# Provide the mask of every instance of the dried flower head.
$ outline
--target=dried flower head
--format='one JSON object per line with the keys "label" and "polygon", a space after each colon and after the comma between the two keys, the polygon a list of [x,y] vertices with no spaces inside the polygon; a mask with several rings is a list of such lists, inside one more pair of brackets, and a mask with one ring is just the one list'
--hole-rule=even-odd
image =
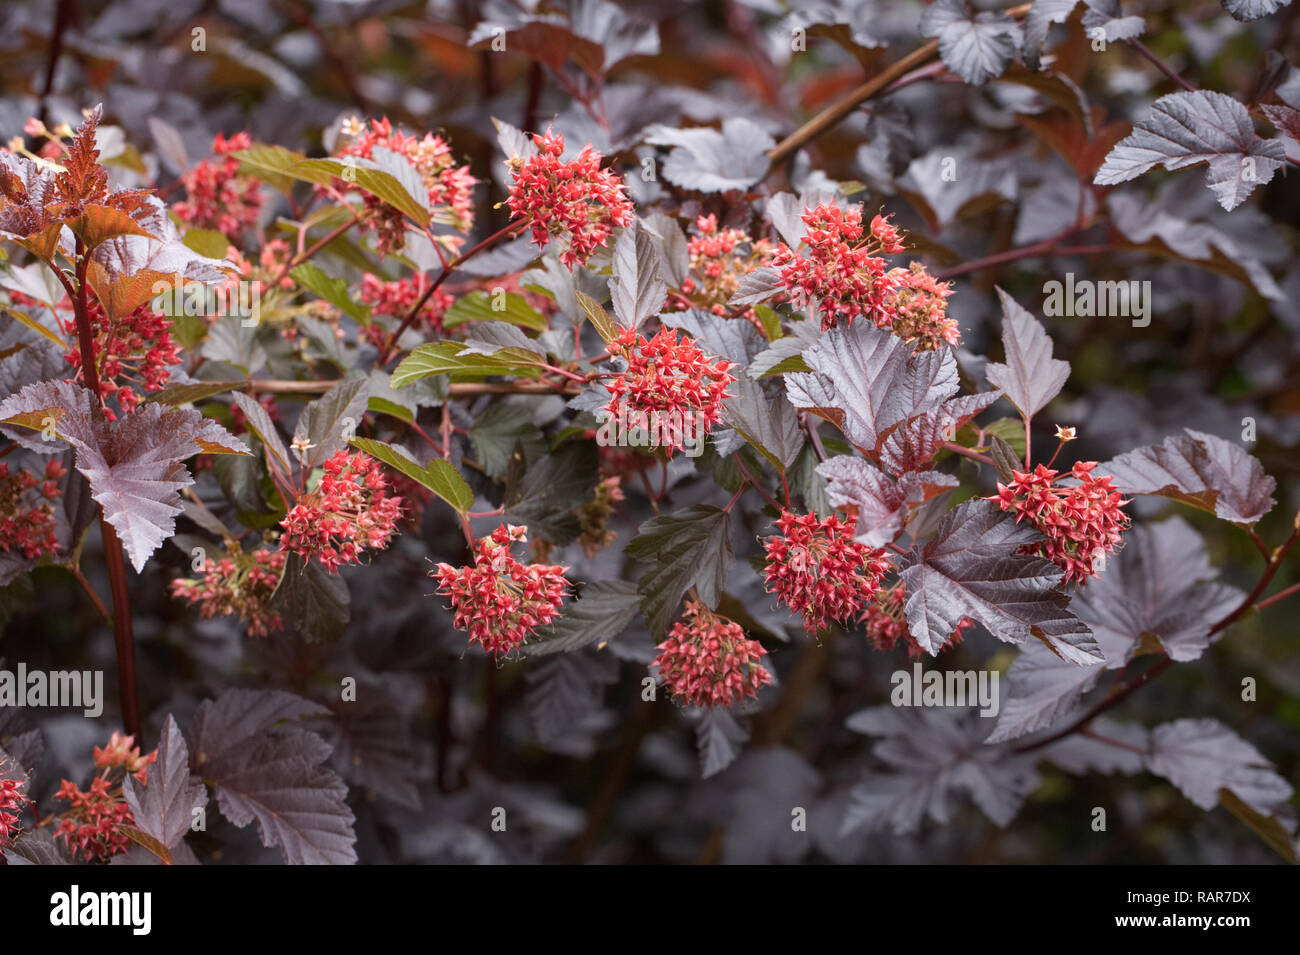
{"label": "dried flower head", "polygon": [[917,351],[934,350],[946,344],[957,345],[960,341],[960,332],[956,321],[947,315],[947,299],[952,293],[950,283],[937,281],[919,262],[912,262],[909,268],[895,268],[889,274],[897,287],[889,304],[893,314],[891,327],[894,334],[906,341],[913,342]]}

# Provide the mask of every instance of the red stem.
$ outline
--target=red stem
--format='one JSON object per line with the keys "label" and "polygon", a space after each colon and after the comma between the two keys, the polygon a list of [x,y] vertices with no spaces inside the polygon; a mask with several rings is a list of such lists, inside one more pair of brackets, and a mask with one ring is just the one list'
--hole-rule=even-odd
{"label": "red stem", "polygon": [[[140,739],[140,722],[131,608],[123,549],[114,529],[104,517],[101,507],[100,521],[105,560],[109,577],[113,607],[112,619],[118,667],[120,702],[125,733]],[[98,374],[94,335],[89,318],[87,277],[89,254],[79,239],[76,246],[76,295],[73,300],[81,354],[81,363],[86,384],[93,396],[93,414],[103,415],[100,378]]]}
{"label": "red stem", "polygon": [[523,222],[513,222],[489,236],[444,266],[441,272],[412,308],[399,326],[390,336],[380,357],[380,366],[386,365],[392,358],[397,341],[415,320],[420,311],[434,293],[452,273],[455,269],[472,257],[523,226]]}

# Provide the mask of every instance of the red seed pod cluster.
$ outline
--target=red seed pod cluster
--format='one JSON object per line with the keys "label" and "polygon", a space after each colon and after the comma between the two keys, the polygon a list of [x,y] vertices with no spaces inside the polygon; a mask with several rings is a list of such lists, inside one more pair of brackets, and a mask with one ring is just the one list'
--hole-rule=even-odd
{"label": "red seed pod cluster", "polygon": [[759,662],[767,652],[758,641],[747,638],[738,624],[717,614],[695,601],[687,601],[684,619],[675,623],[666,640],[657,646],[660,651],[654,663],[674,698],[685,705],[701,707],[727,707],[738,700],[755,697],[759,688],[771,682],[771,674]]}
{"label": "red seed pod cluster", "polygon": [[[767,265],[776,250],[767,239],[752,240],[741,230],[734,228],[719,229],[715,213],[698,217],[695,224],[697,232],[688,242],[690,276],[683,283],[681,290],[696,307],[706,308],[719,315],[730,315],[727,303],[735,294],[743,277],[755,269]],[[757,321],[753,308],[744,312],[744,317]]]}
{"label": "red seed pod cluster", "polygon": [[247,554],[233,547],[228,555],[217,561],[206,559],[201,578],[179,578],[171,581],[172,595],[198,607],[203,618],[212,619],[218,616],[235,615],[243,620],[251,636],[264,636],[282,628],[283,622],[280,614],[271,610],[271,600],[281,580],[286,559],[285,551],[261,548]]}
{"label": "red seed pod cluster", "polygon": [[264,201],[261,184],[254,178],[239,175],[240,163],[231,153],[252,147],[252,140],[247,132],[240,132],[227,139],[220,133],[214,138],[212,149],[217,159],[199,161],[182,179],[187,193],[186,199],[171,206],[178,219],[193,227],[216,230],[233,237],[246,228],[256,228]]}
{"label": "red seed pod cluster", "polygon": [[[91,297],[87,303],[87,311],[95,341],[95,352],[102,393],[105,401],[115,396],[122,410],[129,412],[142,403],[142,393],[161,391],[170,382],[170,367],[180,362],[180,355],[172,334],[173,321],[161,312],[154,311],[148,301],[116,320],[110,320],[97,298]],[[71,298],[64,297],[53,314],[67,340],[65,359],[81,376],[82,358],[74,308]],[[12,292],[11,297],[16,305],[35,306],[40,304],[19,292]],[[111,408],[105,408],[109,421],[117,417]]]}
{"label": "red seed pod cluster", "polygon": [[[386,149],[405,157],[418,174],[426,190],[432,221],[451,227],[460,233],[467,233],[473,226],[473,190],[478,181],[470,172],[467,165],[457,166],[448,143],[440,136],[430,133],[418,138],[394,129],[389,118],[371,119],[368,127],[356,120],[350,120],[342,130],[349,140],[339,151],[341,157],[354,156],[369,160],[374,158],[375,148]],[[370,213],[366,226],[379,234],[378,248],[381,253],[400,252],[404,246],[405,221],[401,212],[370,193],[365,193],[364,202]],[[438,238],[454,254],[464,242],[462,235],[443,235]],[[345,189],[357,189],[344,181]]]}
{"label": "red seed pod cluster", "polygon": [[960,343],[960,331],[956,320],[947,316],[947,299],[952,293],[951,283],[938,281],[918,262],[912,262],[909,268],[894,268],[889,274],[897,288],[891,303],[893,333],[907,341],[914,342],[917,351],[935,350],[945,344],[956,345]]}
{"label": "red seed pod cluster", "polygon": [[891,328],[893,319],[889,301],[899,285],[881,255],[898,254],[904,247],[899,231],[882,216],[877,215],[868,227],[864,229],[860,206],[844,210],[832,204],[820,204],[801,216],[807,227],[799,252],[783,244],[778,249],[772,263],[780,272],[780,279],[787,295],[798,306],[813,305],[820,313],[823,331],[861,317],[882,328]]}
{"label": "red seed pod cluster", "polygon": [[105,861],[128,850],[133,843],[123,829],[136,824],[122,791],[122,781],[128,773],[143,783],[147,782],[147,767],[157,760],[157,750],[142,756],[132,736],[114,732],[107,746],[94,748],[94,762],[99,771],[85,791],[72,781],[64,779],[54,798],[70,803],[71,808],[56,816],[55,836],[63,839],[71,852],[86,861]]}
{"label": "red seed pod cluster", "polygon": [[44,554],[54,554],[60,547],[56,534],[56,525],[51,504],[62,495],[57,483],[68,471],[58,460],[47,461],[42,480],[26,469],[11,470],[6,462],[0,462],[0,553],[17,552],[29,560],[38,558]]}
{"label": "red seed pod cluster", "polygon": [[16,764],[7,758],[0,758],[0,848],[11,842],[21,830],[20,823],[22,813],[34,804],[24,793],[25,780],[5,777],[15,775]]}
{"label": "red seed pod cluster", "polygon": [[527,541],[527,527],[503,524],[490,535],[476,542],[473,566],[455,567],[441,562],[432,574],[440,582],[438,593],[451,598],[455,627],[468,632],[470,641],[479,644],[496,657],[504,656],[520,646],[541,627],[551,622],[559,613],[570,584],[565,577],[568,566],[521,563],[511,552],[512,544]]}
{"label": "red seed pod cluster", "polygon": [[1092,474],[1098,462],[1077,462],[1069,473],[1078,483],[1068,486],[1057,485],[1059,472],[1040,464],[1030,473],[1014,471],[1010,485],[998,483],[998,494],[992,497],[1004,511],[1015,512],[1017,521],[1027,520],[1048,539],[1044,542],[1026,545],[1024,552],[1037,554],[1050,560],[1065,571],[1064,581],[1082,584],[1099,573],[1105,556],[1115,550],[1130,519],[1120,508],[1127,503],[1111,485],[1112,477]]}
{"label": "red seed pod cluster", "polygon": [[[360,297],[362,302],[371,306],[374,315],[404,319],[424,294],[427,288],[428,278],[421,272],[392,282],[367,272],[363,277],[360,289]],[[421,307],[417,320],[423,323],[430,331],[441,332],[443,315],[454,303],[454,297],[444,290],[440,289],[434,291]]]}
{"label": "red seed pod cluster", "polygon": [[281,548],[307,558],[315,557],[329,573],[336,573],[341,564],[359,562],[364,551],[385,549],[395,532],[402,512],[402,498],[392,495],[379,463],[362,453],[341,450],[323,464],[324,475],[316,490],[303,494],[282,521]]}
{"label": "red seed pod cluster", "polygon": [[537,153],[525,160],[512,160],[513,182],[506,204],[514,217],[527,221],[531,226],[534,243],[544,248],[553,236],[566,238],[567,245],[559,260],[571,270],[585,263],[597,247],[605,247],[615,227],[630,225],[633,219],[633,204],[618,176],[600,168],[602,157],[588,143],[575,160],[565,162],[560,158],[564,150],[564,136],[548,130],[546,134],[532,136]]}
{"label": "red seed pod cluster", "polygon": [[734,363],[706,355],[688,335],[678,339],[677,330],[664,327],[649,340],[632,329],[625,329],[609,346],[609,355],[624,359],[629,367],[607,385],[613,397],[604,409],[619,422],[629,422],[632,427],[647,428],[664,439],[661,443],[669,455],[683,448],[683,430],[701,425],[702,432],[721,421],[722,402],[728,397],[726,389],[736,379],[729,373]]}
{"label": "red seed pod cluster", "polygon": [[767,589],[793,611],[802,615],[805,628],[814,635],[834,621],[843,622],[860,613],[876,596],[882,579],[892,568],[884,550],[871,548],[853,539],[854,524],[835,515],[820,520],[815,514],[796,515],[785,510],[776,522],[779,534],[763,539],[767,557],[765,571]]}

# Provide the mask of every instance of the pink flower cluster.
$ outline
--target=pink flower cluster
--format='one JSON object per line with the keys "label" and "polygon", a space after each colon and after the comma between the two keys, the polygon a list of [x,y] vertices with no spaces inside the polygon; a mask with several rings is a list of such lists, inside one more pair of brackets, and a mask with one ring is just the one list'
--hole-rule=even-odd
{"label": "pink flower cluster", "polygon": [[[473,226],[473,190],[478,181],[470,172],[467,165],[457,166],[448,143],[440,136],[430,133],[418,138],[393,129],[388,117],[371,120],[368,128],[354,120],[344,131],[353,134],[351,140],[339,151],[339,155],[372,159],[375,148],[384,148],[405,157],[418,174],[426,190],[433,221],[449,226],[462,233],[468,232]],[[401,212],[367,192],[364,202],[373,215],[367,226],[379,233],[379,249],[382,254],[401,251],[404,246],[404,221]],[[445,236],[440,239],[452,252],[458,251],[464,240],[459,236]]]}
{"label": "pink flower cluster", "polygon": [[[691,303],[720,315],[728,314],[727,303],[737,291],[741,278],[754,269],[767,264],[774,252],[772,244],[766,240],[753,241],[741,230],[733,228],[719,230],[716,215],[699,216],[695,223],[698,234],[689,240],[688,249],[691,277],[684,280],[681,291],[691,299]],[[751,308],[744,314],[753,321],[754,312]]]}
{"label": "pink flower cluster", "polygon": [[685,705],[701,707],[729,706],[737,700],[756,697],[759,687],[771,683],[771,674],[759,662],[767,652],[758,641],[747,638],[738,624],[716,614],[696,601],[687,601],[684,619],[675,623],[666,640],[657,646],[660,652],[654,662],[675,699]]}
{"label": "pink flower cluster", "polygon": [[733,362],[708,356],[686,335],[679,342],[676,330],[664,327],[649,340],[632,329],[624,329],[609,346],[609,355],[626,360],[628,368],[608,384],[612,397],[604,409],[617,420],[629,420],[636,426],[659,430],[667,439],[664,445],[669,456],[683,447],[681,432],[689,419],[700,419],[705,428],[720,421],[723,400],[728,397],[726,387],[736,379],[729,372]]}
{"label": "pink flower cluster", "polygon": [[[371,306],[373,315],[404,319],[426,290],[428,279],[422,272],[393,281],[389,281],[367,272],[363,277],[359,294],[362,302]],[[423,306],[417,318],[432,332],[442,332],[442,317],[455,301],[452,295],[442,289],[436,289]]]}
{"label": "pink flower cluster", "polygon": [[513,181],[506,203],[513,216],[531,223],[534,244],[545,247],[553,236],[567,236],[567,247],[559,259],[570,270],[585,263],[597,247],[605,246],[614,228],[632,224],[634,203],[625,195],[623,183],[614,173],[600,168],[601,156],[588,143],[575,160],[565,162],[560,159],[564,149],[564,136],[548,130],[546,134],[532,136],[538,153],[525,160],[512,159]]}
{"label": "pink flower cluster", "polygon": [[[867,641],[876,649],[885,652],[891,651],[902,641],[906,647],[909,659],[921,659],[925,653],[910,632],[906,621],[905,610],[906,593],[904,584],[900,581],[892,586],[881,590],[877,600],[867,607],[861,618],[865,625]],[[964,632],[975,625],[971,618],[963,617],[940,650],[962,643]]]}
{"label": "pink flower cluster", "polygon": [[71,852],[82,856],[85,860],[106,862],[113,856],[127,851],[131,844],[130,838],[120,829],[134,825],[134,816],[122,796],[120,783],[113,785],[106,777],[96,776],[91,782],[89,790],[83,791],[70,780],[64,780],[54,798],[71,803],[71,808],[61,815],[54,835],[64,839]]}
{"label": "pink flower cluster", "polygon": [[256,228],[264,201],[261,185],[255,178],[239,175],[239,161],[229,154],[252,147],[252,142],[248,132],[238,132],[228,140],[219,132],[213,142],[212,151],[219,159],[201,161],[182,177],[187,194],[186,199],[173,205],[172,210],[181,221],[198,228],[213,229],[233,237],[245,228]]}
{"label": "pink flower cluster", "polygon": [[785,510],[776,522],[779,533],[763,540],[767,556],[765,571],[767,588],[792,610],[802,615],[806,631],[815,634],[834,621],[845,621],[857,614],[876,597],[881,579],[892,568],[884,550],[871,548],[853,539],[853,524],[833,515],[821,520],[814,514],[797,515]]}
{"label": "pink flower cluster", "polygon": [[32,801],[24,794],[25,781],[21,780],[1,778],[13,768],[14,764],[7,759],[0,759],[0,847],[10,843],[21,830],[19,823],[23,811],[32,805]]}
{"label": "pink flower cluster", "polygon": [[800,255],[782,243],[771,264],[780,270],[780,280],[788,296],[799,306],[812,304],[820,311],[823,330],[835,327],[841,319],[848,324],[860,316],[880,327],[887,328],[893,323],[888,304],[897,287],[897,278],[889,273],[883,255],[900,253],[904,247],[900,234],[884,217],[877,215],[868,228],[864,230],[860,206],[844,210],[832,204],[821,204],[803,214],[802,219],[808,228],[802,240],[806,254]]}
{"label": "pink flower cluster", "polygon": [[379,463],[362,453],[340,450],[323,464],[324,474],[317,488],[300,496],[281,524],[284,529],[280,542],[281,550],[294,552],[305,558],[315,557],[328,572],[335,573],[341,564],[358,562],[366,549],[385,549],[394,534],[402,512],[402,498],[389,494],[389,487]]}
{"label": "pink flower cluster", "polygon": [[142,783],[147,783],[147,767],[157,761],[157,750],[142,755],[140,747],[134,744],[134,737],[114,731],[105,747],[94,746],[93,751],[93,763],[99,769],[121,768],[125,774],[132,774]]}
{"label": "pink flower cluster", "polygon": [[[172,322],[166,315],[152,310],[148,301],[117,321],[111,321],[98,301],[92,296],[88,301],[88,313],[95,336],[95,353],[104,401],[115,396],[123,411],[129,412],[139,405],[143,393],[161,391],[170,381],[170,367],[180,362],[178,347],[171,336]],[[55,317],[68,342],[65,360],[80,373],[83,362],[72,300],[66,297],[58,305]],[[12,299],[16,305],[36,305],[36,301],[18,292],[12,292]],[[115,420],[114,412],[108,409],[109,420]]]}
{"label": "pink flower cluster", "polygon": [[1030,473],[1014,471],[1011,485],[998,484],[998,494],[991,498],[1005,511],[1015,511],[1017,522],[1026,519],[1048,539],[1044,542],[1026,545],[1024,552],[1037,554],[1050,560],[1065,571],[1064,582],[1084,583],[1099,572],[1105,555],[1115,550],[1130,519],[1120,508],[1127,503],[1111,485],[1112,477],[1092,474],[1098,462],[1076,462],[1070,474],[1079,483],[1069,486],[1057,486],[1058,472],[1040,464]]}
{"label": "pink flower cluster", "polygon": [[506,655],[520,646],[541,627],[549,623],[559,614],[563,600],[570,585],[564,575],[569,568],[565,566],[520,563],[511,552],[512,544],[527,540],[527,527],[503,524],[490,535],[476,542],[473,566],[457,567],[441,562],[432,574],[439,582],[438,593],[450,598],[457,628],[468,632],[470,641],[479,644],[496,658]]}
{"label": "pink flower cluster", "polygon": [[0,552],[18,551],[26,560],[35,559],[44,554],[54,554],[59,548],[53,511],[51,505],[62,494],[56,482],[68,472],[58,460],[52,459],[46,463],[43,481],[25,469],[10,470],[7,462],[0,462]]}
{"label": "pink flower cluster", "polygon": [[101,772],[92,779],[89,789],[84,791],[70,780],[63,780],[54,798],[71,803],[71,808],[58,816],[55,835],[64,839],[70,851],[88,861],[106,862],[112,857],[128,850],[132,844],[122,827],[132,827],[135,823],[130,807],[124,800],[121,783],[127,774],[133,775],[142,782],[147,782],[147,767],[157,760],[157,750],[142,756],[132,737],[114,732],[107,746],[94,748],[94,763]]}
{"label": "pink flower cluster", "polygon": [[200,608],[200,615],[206,619],[233,614],[245,621],[250,636],[264,636],[284,626],[280,614],[271,610],[271,600],[280,582],[286,559],[285,551],[260,548],[249,554],[244,553],[235,545],[229,555],[218,561],[205,559],[202,578],[179,578],[171,581],[172,595]]}
{"label": "pink flower cluster", "polygon": [[804,213],[802,219],[808,227],[799,252],[781,244],[771,264],[779,269],[781,283],[789,300],[801,307],[811,304],[820,312],[823,331],[861,317],[909,342],[913,342],[920,352],[959,342],[959,327],[947,314],[947,298],[953,293],[949,283],[937,281],[918,261],[905,268],[888,268],[883,256],[901,253],[905,249],[902,232],[883,216],[875,216],[868,227],[863,226],[860,206],[844,210],[824,203]]}

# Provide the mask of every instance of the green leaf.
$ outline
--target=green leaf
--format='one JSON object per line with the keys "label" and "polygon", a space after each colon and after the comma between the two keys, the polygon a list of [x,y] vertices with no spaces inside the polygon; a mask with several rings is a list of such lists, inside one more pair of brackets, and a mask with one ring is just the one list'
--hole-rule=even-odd
{"label": "green leaf", "polygon": [[335,180],[343,180],[353,184],[399,210],[422,229],[430,222],[430,212],[392,174],[380,170],[352,164],[336,159],[306,159],[295,162],[285,170],[287,174],[299,179],[322,185],[332,185]]}
{"label": "green leaf", "polygon": [[372,369],[369,376],[370,387],[367,408],[371,411],[390,415],[408,422],[414,421],[418,407],[415,395],[410,391],[399,393],[391,387],[391,375],[378,369]]}
{"label": "green leaf", "polygon": [[240,173],[256,178],[287,194],[292,190],[294,178],[285,171],[296,162],[304,159],[302,155],[280,146],[258,144],[248,149],[231,154],[240,162]]}
{"label": "green leaf", "polygon": [[541,355],[518,348],[502,348],[490,356],[467,351],[464,343],[453,341],[443,341],[420,346],[404,359],[393,373],[392,384],[393,388],[401,388],[414,381],[434,375],[453,374],[479,378],[490,375],[517,375],[530,378],[539,378],[546,361]]}
{"label": "green leaf", "polygon": [[189,228],[182,239],[183,244],[200,255],[215,259],[225,259],[230,243],[229,238],[222,232],[215,230],[196,228]]}
{"label": "green leaf", "polygon": [[665,635],[676,616],[681,598],[690,587],[695,587],[702,601],[711,608],[717,607],[733,557],[730,514],[722,509],[707,505],[695,505],[676,514],[652,518],[641,525],[639,535],[626,545],[628,555],[651,565],[638,584],[642,609],[653,634],[657,639]]}
{"label": "green leaf", "polygon": [[474,498],[473,492],[463,478],[450,463],[440,458],[435,458],[422,467],[399,448],[377,440],[362,438],[353,438],[351,444],[373,457],[387,464],[431,491],[459,512],[466,513],[472,505]]}
{"label": "green leaf", "polygon": [[207,381],[188,384],[174,384],[148,396],[146,401],[176,406],[196,402],[209,397],[244,387],[247,383],[243,381]]}
{"label": "green leaf", "polygon": [[[523,296],[516,293],[489,294],[483,291],[474,291],[458,299],[446,312],[443,319],[443,327],[449,329],[468,322],[485,321],[501,321],[543,332],[548,326],[547,319],[531,307]],[[503,304],[501,309],[493,308],[496,302]]]}
{"label": "green leaf", "polygon": [[764,337],[773,342],[783,336],[781,325],[781,316],[769,306],[764,304],[754,306],[754,311],[761,323],[764,333]]}
{"label": "green leaf", "polygon": [[282,147],[259,145],[232,154],[240,161],[241,171],[268,183],[283,192],[289,192],[293,178],[329,187],[337,180],[349,182],[396,208],[423,229],[430,222],[430,211],[390,173],[333,158],[309,159]]}
{"label": "green leaf", "polygon": [[349,296],[347,283],[341,278],[331,277],[314,264],[306,263],[293,269],[290,274],[295,281],[364,326],[370,323],[371,308],[355,301]]}
{"label": "green leaf", "polygon": [[621,331],[618,326],[595,299],[583,292],[577,290],[576,297],[585,317],[590,321],[604,342],[608,344],[614,341]]}

